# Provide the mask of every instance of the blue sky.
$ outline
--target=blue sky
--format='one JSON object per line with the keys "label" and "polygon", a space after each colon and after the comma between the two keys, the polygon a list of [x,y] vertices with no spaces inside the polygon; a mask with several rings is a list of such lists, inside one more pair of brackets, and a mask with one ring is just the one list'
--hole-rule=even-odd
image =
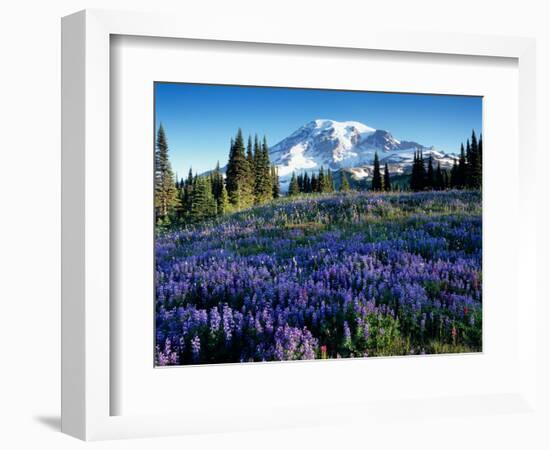
{"label": "blue sky", "polygon": [[212,169],[219,159],[221,166],[226,165],[230,139],[240,126],[245,136],[251,134],[266,135],[269,145],[273,146],[303,125],[315,119],[330,119],[340,121],[359,121],[371,127],[389,131],[398,139],[415,141],[448,152],[457,153],[460,145],[475,128],[477,135],[482,129],[482,97],[382,93],[376,92],[355,92],[347,91],[250,87],[172,83],[155,83],[155,112],[156,128],[162,123],[166,131],[173,168],[181,178],[186,175],[191,165],[194,171],[201,172]]}

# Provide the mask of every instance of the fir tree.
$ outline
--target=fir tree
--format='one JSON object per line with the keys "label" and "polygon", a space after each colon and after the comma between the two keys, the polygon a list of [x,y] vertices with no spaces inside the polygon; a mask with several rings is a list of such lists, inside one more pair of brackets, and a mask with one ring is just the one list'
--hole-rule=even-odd
{"label": "fir tree", "polygon": [[164,223],[168,222],[178,203],[178,196],[174,177],[169,159],[169,154],[167,141],[163,125],[161,124],[157,133],[155,157],[155,208],[157,221]]}
{"label": "fir tree", "polygon": [[272,198],[276,199],[280,197],[280,185],[277,166],[273,165],[271,167],[272,193]]}
{"label": "fir tree", "polygon": [[176,196],[177,200],[174,209],[175,214],[177,221],[181,223],[183,221],[185,213],[184,206],[184,182],[183,178],[178,180],[176,174],[176,180],[177,180],[175,184],[176,188]]}
{"label": "fir tree", "polygon": [[382,179],[380,171],[380,165],[378,155],[375,151],[374,162],[373,176],[372,183],[372,190],[375,191],[381,191],[383,187],[382,184]]}
{"label": "fir tree", "polygon": [[432,189],[432,191],[435,187],[435,175],[433,165],[433,158],[431,154],[430,155],[428,159],[428,167],[426,175],[426,181],[425,185],[428,189]]}
{"label": "fir tree", "polygon": [[289,196],[294,196],[299,194],[299,187],[297,182],[297,178],[294,172],[292,174],[289,186]]}
{"label": "fir tree", "polygon": [[[466,184],[467,165],[466,154],[463,143],[461,145],[460,156],[459,158],[457,174],[457,183],[456,187],[460,189],[464,188]],[[467,141],[467,147],[469,150],[469,141]]]}
{"label": "fir tree", "polygon": [[182,200],[183,210],[183,215],[185,219],[191,210],[192,201],[193,183],[193,178],[192,167],[189,170],[188,176],[184,183],[183,190],[183,196]]}
{"label": "fir tree", "polygon": [[246,155],[246,159],[248,164],[248,184],[254,192],[255,186],[255,167],[254,154],[252,144],[252,139],[249,134],[247,145]]}
{"label": "fir tree", "polygon": [[254,153],[254,173],[255,177],[254,188],[254,192],[255,202],[259,204],[263,203],[269,200],[273,197],[273,193],[272,180],[270,170],[269,152],[265,136],[261,145],[256,138]]}
{"label": "fir tree", "polygon": [[264,202],[273,198],[272,191],[272,181],[271,177],[270,170],[271,165],[269,157],[269,149],[266,137],[264,136],[262,144],[263,171],[264,179],[263,177],[262,188]]}
{"label": "fir tree", "polygon": [[324,169],[322,165],[321,167],[318,174],[317,183],[317,189],[316,191],[320,193],[324,192],[325,186],[325,178]]}
{"label": "fir tree", "polygon": [[[254,168],[254,156],[252,144],[252,139],[250,135],[249,134],[247,145],[247,150],[246,157],[250,168]],[[256,135],[256,139],[257,141],[257,137]]]}
{"label": "fir tree", "polygon": [[419,153],[418,166],[418,174],[419,186],[419,190],[424,190],[426,187],[426,178],[427,180],[425,165],[422,149]]}
{"label": "fir tree", "polygon": [[344,172],[345,171],[341,171],[341,182],[340,191],[342,192],[346,192],[350,191],[350,185],[347,176]]}
{"label": "fir tree", "polygon": [[211,184],[212,194],[219,207],[222,200],[222,192],[225,187],[224,184],[224,180],[220,170],[220,166],[218,161],[214,171],[212,172],[211,177]]}
{"label": "fir tree", "polygon": [[455,158],[453,162],[453,165],[451,169],[449,184],[452,189],[455,189],[459,187],[459,169],[457,159]]}
{"label": "fir tree", "polygon": [[[480,169],[482,170],[483,158],[483,148],[482,135],[480,132],[480,135],[478,145],[478,156]],[[481,182],[480,185],[481,187]]]}
{"label": "fir tree", "polygon": [[222,183],[222,186],[220,196],[217,203],[217,211],[218,215],[222,215],[225,214],[230,211],[230,205],[228,193],[224,183]]}
{"label": "fir tree", "polygon": [[334,192],[334,183],[333,176],[331,168],[327,169],[327,173],[325,179],[325,187],[324,192],[330,192],[328,193]]}
{"label": "fir tree", "polygon": [[300,192],[304,192],[303,174],[299,174],[297,177],[297,180],[298,188]]}
{"label": "fir tree", "polygon": [[446,170],[442,170],[443,182],[443,189],[446,189],[450,187],[451,183],[450,176],[448,170],[444,169]]}
{"label": "fir tree", "polygon": [[467,175],[466,184],[468,188],[477,189],[481,187],[482,179],[482,172],[480,156],[479,150],[479,146],[476,135],[474,131],[472,131],[471,139],[471,143],[467,167]]}
{"label": "fir tree", "polygon": [[420,191],[424,189],[426,185],[426,173],[424,163],[423,155],[421,151],[417,151],[419,152],[415,152],[413,162],[410,184],[411,190],[416,191]]}
{"label": "fir tree", "polygon": [[310,185],[310,191],[311,193],[318,192],[318,188],[319,184],[317,176],[313,173],[311,176]]}
{"label": "fir tree", "polygon": [[434,188],[437,190],[442,190],[445,188],[445,184],[443,176],[443,173],[439,161],[435,172]]}
{"label": "fir tree", "polygon": [[384,171],[383,186],[385,191],[391,191],[391,184],[389,170],[387,162],[384,167]]}
{"label": "fir tree", "polygon": [[253,190],[250,182],[251,178],[250,170],[248,162],[246,158],[244,144],[241,130],[239,129],[236,137],[230,150],[229,159],[227,167],[226,180],[226,187],[231,204],[237,209],[241,209],[251,206],[254,200]]}
{"label": "fir tree", "polygon": [[410,185],[410,189],[413,191],[417,191],[418,183],[417,165],[417,161],[418,155],[417,157],[417,153],[415,150],[413,158],[413,163],[411,167]]}
{"label": "fir tree", "polygon": [[304,187],[303,191],[306,193],[310,193],[311,191],[311,181],[309,176],[307,172],[305,172],[303,179],[303,183]]}
{"label": "fir tree", "polygon": [[193,197],[192,208],[190,212],[190,217],[191,221],[196,222],[214,217],[217,213],[217,205],[211,190],[211,182],[209,177],[198,177],[194,182]]}
{"label": "fir tree", "polygon": [[261,170],[261,148],[258,137],[256,134],[254,139],[253,156],[253,165],[252,163],[254,178],[254,191],[253,189],[255,201],[257,203],[260,196],[260,192],[261,186],[260,188]]}

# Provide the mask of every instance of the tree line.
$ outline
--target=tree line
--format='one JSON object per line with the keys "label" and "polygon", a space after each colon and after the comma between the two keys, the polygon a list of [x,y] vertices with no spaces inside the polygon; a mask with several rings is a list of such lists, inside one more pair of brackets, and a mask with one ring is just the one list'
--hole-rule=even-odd
{"label": "tree line", "polygon": [[335,191],[333,176],[332,172],[329,168],[325,173],[324,167],[322,165],[317,174],[313,173],[310,177],[307,172],[297,175],[293,172],[289,184],[289,188],[288,192],[289,196],[294,196],[303,193],[329,193]]}
{"label": "tree line", "polygon": [[[289,184],[289,188],[288,192],[289,196],[294,196],[303,193],[330,193],[338,191],[345,192],[352,190],[347,174],[342,169],[340,172],[340,178],[339,189],[337,189],[333,173],[330,169],[325,170],[322,165],[319,171],[310,175],[306,172],[296,175],[293,171]],[[379,160],[376,152],[375,154],[373,180],[371,186],[371,190],[380,191],[384,190],[388,191],[392,189],[387,164],[385,166],[385,170],[383,175],[381,174]],[[362,189],[369,189],[365,187]]]}
{"label": "tree line", "polygon": [[261,143],[256,135],[253,141],[250,135],[246,147],[241,129],[231,140],[225,178],[218,162],[215,169],[207,175],[199,175],[190,169],[186,179],[176,180],[170,164],[165,130],[161,124],[157,133],[155,153],[155,209],[157,224],[166,225],[197,222],[266,202],[280,196],[280,185],[276,167],[270,163],[267,139],[263,138]]}
{"label": "tree line", "polygon": [[427,164],[421,151],[415,152],[410,182],[410,189],[414,191],[428,190],[459,189],[480,189],[482,186],[482,155],[483,149],[482,134],[477,138],[475,131],[472,131],[471,138],[466,140],[466,146],[462,143],[461,145],[459,158],[454,160],[453,165],[450,171],[441,168],[440,164],[434,169],[432,155],[428,157]]}

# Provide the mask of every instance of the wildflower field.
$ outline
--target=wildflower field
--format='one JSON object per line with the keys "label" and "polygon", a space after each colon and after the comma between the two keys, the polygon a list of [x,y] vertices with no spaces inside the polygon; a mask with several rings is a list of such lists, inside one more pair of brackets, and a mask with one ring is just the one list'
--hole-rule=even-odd
{"label": "wildflower field", "polygon": [[156,341],[155,364],[172,365],[407,355],[482,351],[482,251],[481,196],[479,191],[451,190],[438,192],[392,193],[353,192],[287,197],[214,219],[169,230],[158,230],[156,238]]}

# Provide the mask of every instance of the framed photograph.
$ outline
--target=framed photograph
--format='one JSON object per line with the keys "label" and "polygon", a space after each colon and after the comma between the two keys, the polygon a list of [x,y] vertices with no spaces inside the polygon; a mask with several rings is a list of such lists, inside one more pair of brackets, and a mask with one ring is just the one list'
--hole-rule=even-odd
{"label": "framed photograph", "polygon": [[[482,352],[482,96],[440,95],[172,83],[155,83],[155,366],[165,366]],[[439,141],[429,146],[401,137],[409,131],[417,139]],[[380,130],[364,123],[368,120],[387,124]],[[399,140],[388,130],[397,127]]]}
{"label": "framed photograph", "polygon": [[404,415],[429,418],[430,404],[443,416],[490,416],[506,410],[519,415],[533,413],[536,395],[536,316],[533,185],[528,162],[535,151],[535,45],[530,39],[438,34],[361,32],[333,35],[314,28],[309,32],[221,27],[209,32],[191,19],[150,14],[85,11],[63,18],[63,176],[62,431],[85,440],[285,427],[363,423],[380,419],[397,423]]}

